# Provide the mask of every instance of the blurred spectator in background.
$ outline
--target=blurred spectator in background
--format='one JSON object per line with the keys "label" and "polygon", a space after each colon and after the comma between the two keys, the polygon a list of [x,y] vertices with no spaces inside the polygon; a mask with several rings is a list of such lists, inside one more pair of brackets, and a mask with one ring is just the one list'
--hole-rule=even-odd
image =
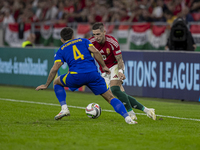
{"label": "blurred spectator in background", "polygon": [[64,10],[67,14],[68,12],[68,22],[74,22],[75,21],[74,18],[75,7],[74,6],[74,1],[72,0],[64,0]]}
{"label": "blurred spectator in background", "polygon": [[48,5],[47,4],[48,2],[43,1],[45,0],[40,0],[39,2],[38,0],[37,8],[35,13],[38,20],[40,21],[44,21],[45,20],[45,16],[48,9]]}
{"label": "blurred spectator in background", "polygon": [[94,24],[96,22],[95,19],[94,14],[89,14],[87,17],[89,25],[90,24]]}
{"label": "blurred spectator in background", "polygon": [[164,3],[163,0],[157,0],[155,4],[155,7],[153,8],[152,17],[154,21],[163,21],[163,22],[167,20],[164,18],[164,12],[169,9],[167,7]]}
{"label": "blurred spectator in background", "polygon": [[68,13],[74,13],[75,9],[74,5],[74,1],[70,0],[64,0],[64,11]]}
{"label": "blurred spectator in background", "polygon": [[65,12],[62,14],[62,16],[63,17],[58,20],[57,21],[58,24],[66,24],[66,26],[68,22],[69,14]]}
{"label": "blurred spectator in background", "polygon": [[177,17],[178,16],[174,16],[172,12],[169,10],[165,12],[164,15],[166,19],[166,22],[171,26],[174,21]]}
{"label": "blurred spectator in background", "polygon": [[123,9],[116,8],[116,9],[111,10],[111,18],[110,22],[115,22],[116,23],[123,22],[127,22],[129,19],[129,17],[127,13],[126,9],[123,8]]}
{"label": "blurred spectator in background", "polygon": [[4,14],[0,12],[0,24],[2,22],[4,18]]}
{"label": "blurred spectator in background", "polygon": [[85,7],[85,0],[74,0],[75,13],[78,13],[82,11]]}
{"label": "blurred spectator in background", "polygon": [[139,18],[142,14],[142,9],[140,7],[136,7],[138,8],[135,8],[129,16],[130,16],[128,22],[138,22],[139,20]]}
{"label": "blurred spectator in background", "polygon": [[191,0],[192,2],[190,9],[192,13],[195,13],[200,12],[200,0]]}
{"label": "blurred spectator in background", "polygon": [[184,0],[185,4],[185,6],[186,6],[190,9],[191,6],[193,2],[193,0]]}
{"label": "blurred spectator in background", "polygon": [[184,17],[188,22],[192,21],[191,13],[190,15],[189,12],[194,13],[200,12],[200,0],[47,0],[1,0],[0,7],[0,11],[3,15],[10,10],[10,14],[14,17],[15,22],[19,22],[23,18],[24,22],[40,22],[53,20],[60,19],[63,21],[63,14],[66,13],[68,14],[68,22],[116,22],[143,22],[162,21],[173,22],[174,18],[179,17]]}
{"label": "blurred spectator in background", "polygon": [[75,14],[74,17],[75,15],[75,20],[78,22],[88,22],[88,15],[90,15],[89,9],[88,8],[84,8],[83,10],[78,13]]}
{"label": "blurred spectator in background", "polygon": [[3,3],[1,0],[2,7],[1,5],[1,10],[0,10],[3,14],[4,13],[11,10],[10,5],[8,1],[4,0]]}
{"label": "blurred spectator in background", "polygon": [[189,9],[186,5],[182,10],[179,16],[183,18],[186,22],[186,23],[191,22],[195,21],[194,20],[192,16],[189,12]]}
{"label": "blurred spectator in background", "polygon": [[58,10],[56,16],[57,19],[61,19],[62,18],[64,13],[65,13],[64,9],[64,5],[62,1],[59,1],[58,4]]}
{"label": "blurred spectator in background", "polygon": [[45,19],[48,20],[55,20],[56,18],[57,12],[58,14],[58,9],[56,5],[57,3],[57,1],[55,0],[50,1],[48,3],[49,7],[46,13]]}
{"label": "blurred spectator in background", "polygon": [[5,10],[4,13],[5,13],[2,23],[3,23],[3,27],[4,26],[9,23],[15,23],[15,20],[10,11],[11,10]]}
{"label": "blurred spectator in background", "polygon": [[175,6],[173,12],[174,15],[176,16],[180,15],[178,14],[181,13],[182,10],[185,5],[184,6],[184,1],[182,0],[174,0],[174,2],[172,4]]}
{"label": "blurred spectator in background", "polygon": [[20,1],[21,0],[15,0],[13,6],[12,5],[13,16],[16,22],[17,20],[20,15],[21,14],[22,14],[25,8],[25,3]]}
{"label": "blurred spectator in background", "polygon": [[182,11],[182,10],[186,5],[186,0],[173,0],[168,3],[167,4],[168,9],[172,12],[174,16],[180,16],[180,14]]}
{"label": "blurred spectator in background", "polygon": [[105,3],[101,3],[103,4],[96,5],[95,8],[99,10],[95,12],[95,21],[98,22],[105,22],[109,21],[108,18],[109,20],[108,16],[109,14],[108,9],[109,11],[109,6]]}
{"label": "blurred spectator in background", "polygon": [[151,17],[151,15],[148,10],[149,9],[144,9],[146,8],[142,9],[142,13],[139,17],[139,22],[152,22],[153,20]]}
{"label": "blurred spectator in background", "polygon": [[37,21],[37,19],[35,15],[32,10],[32,5],[31,3],[27,3],[23,5],[22,4],[23,3],[18,3],[22,5],[20,5],[19,13],[20,12],[17,18],[15,19],[17,19],[16,22],[19,23],[31,23]]}
{"label": "blurred spectator in background", "polygon": [[33,47],[35,42],[36,37],[35,34],[31,33],[30,34],[27,38],[27,40],[22,43],[22,46],[23,48],[28,47]]}

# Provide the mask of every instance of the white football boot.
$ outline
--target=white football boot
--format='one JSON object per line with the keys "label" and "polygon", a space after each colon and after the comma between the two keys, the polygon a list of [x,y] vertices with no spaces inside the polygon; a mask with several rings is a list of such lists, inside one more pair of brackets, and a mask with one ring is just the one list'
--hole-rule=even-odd
{"label": "white football boot", "polygon": [[61,119],[65,116],[70,116],[70,111],[67,109],[63,109],[65,110],[61,110],[58,115],[55,116],[54,119],[57,120]]}
{"label": "white football boot", "polygon": [[132,120],[130,116],[128,116],[125,118],[125,122],[129,124],[137,124],[137,122],[133,120]]}
{"label": "white football boot", "polygon": [[146,113],[148,117],[154,119],[152,120],[156,120],[156,118],[155,109],[151,108],[148,108],[148,109],[147,113]]}
{"label": "white football boot", "polygon": [[136,117],[135,113],[129,112],[128,113],[132,120],[137,120],[137,115]]}

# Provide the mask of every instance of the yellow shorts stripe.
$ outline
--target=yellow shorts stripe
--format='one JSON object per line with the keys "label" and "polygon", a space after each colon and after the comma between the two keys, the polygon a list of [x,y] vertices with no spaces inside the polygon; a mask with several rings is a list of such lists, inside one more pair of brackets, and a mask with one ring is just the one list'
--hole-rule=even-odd
{"label": "yellow shorts stripe", "polygon": [[70,74],[79,74],[76,72],[70,72]]}
{"label": "yellow shorts stripe", "polygon": [[68,73],[63,77],[62,81],[63,79],[64,84],[66,84],[66,80],[67,76],[69,73]]}

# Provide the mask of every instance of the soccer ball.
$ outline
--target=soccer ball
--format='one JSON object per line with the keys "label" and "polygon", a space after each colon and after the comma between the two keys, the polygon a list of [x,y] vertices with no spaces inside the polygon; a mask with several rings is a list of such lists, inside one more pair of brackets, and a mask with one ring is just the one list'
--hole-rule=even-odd
{"label": "soccer ball", "polygon": [[101,114],[101,106],[100,108],[99,104],[95,103],[91,103],[86,107],[85,112],[86,110],[86,115],[90,118],[94,119],[98,118]]}

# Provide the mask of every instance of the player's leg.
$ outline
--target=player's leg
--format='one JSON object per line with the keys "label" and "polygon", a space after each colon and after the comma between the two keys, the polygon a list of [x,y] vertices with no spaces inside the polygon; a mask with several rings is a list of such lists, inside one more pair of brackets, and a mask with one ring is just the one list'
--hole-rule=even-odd
{"label": "player's leg", "polygon": [[126,94],[125,93],[121,91],[120,87],[121,85],[121,81],[119,80],[111,80],[110,83],[111,90],[114,95],[123,103],[128,112],[128,113],[133,120],[137,120],[136,114],[135,113],[132,109],[131,103],[130,103],[128,98]]}
{"label": "player's leg", "polygon": [[106,100],[106,101],[112,105],[115,111],[125,118],[125,122],[129,124],[137,124],[137,122],[132,120],[130,116],[129,116],[127,111],[126,110],[125,106],[123,104],[119,99],[115,98],[110,90],[108,90],[104,93],[100,95]]}
{"label": "player's leg", "polygon": [[70,116],[70,113],[66,103],[66,91],[65,91],[63,83],[60,81],[62,77],[63,80],[63,76],[60,76],[56,78],[53,83],[54,87],[54,91],[57,98],[61,106],[61,112],[60,110],[59,114],[56,115],[54,119],[57,120],[58,120],[65,116]]}
{"label": "player's leg", "polygon": [[127,95],[128,98],[130,103],[133,108],[138,109],[146,113],[148,117],[153,118],[151,119],[156,120],[156,118],[155,109],[151,108],[148,108],[143,105],[140,103],[133,97],[125,93],[125,91],[122,85],[121,84],[121,88],[120,86],[122,92]]}
{"label": "player's leg", "polygon": [[118,75],[118,65],[114,65],[114,66],[110,68],[111,73],[112,74],[108,75],[105,73],[102,74],[102,76],[105,80],[106,82],[109,86],[112,92],[124,105],[127,110],[129,115],[130,115],[133,120],[136,120],[137,118],[133,110],[132,111],[132,107],[127,96],[127,95],[124,94],[120,89],[121,84],[121,80],[119,80]]}
{"label": "player's leg", "polygon": [[115,111],[125,118],[125,121],[129,124],[135,124],[136,122],[131,119],[126,110],[122,102],[116,98],[115,99],[112,93],[108,88],[107,84],[106,84],[104,79],[100,76],[100,74],[96,72],[91,72],[93,73],[88,74],[87,78],[89,78],[89,81],[87,85],[92,91],[95,95],[102,95],[102,96],[106,101],[112,105]]}

